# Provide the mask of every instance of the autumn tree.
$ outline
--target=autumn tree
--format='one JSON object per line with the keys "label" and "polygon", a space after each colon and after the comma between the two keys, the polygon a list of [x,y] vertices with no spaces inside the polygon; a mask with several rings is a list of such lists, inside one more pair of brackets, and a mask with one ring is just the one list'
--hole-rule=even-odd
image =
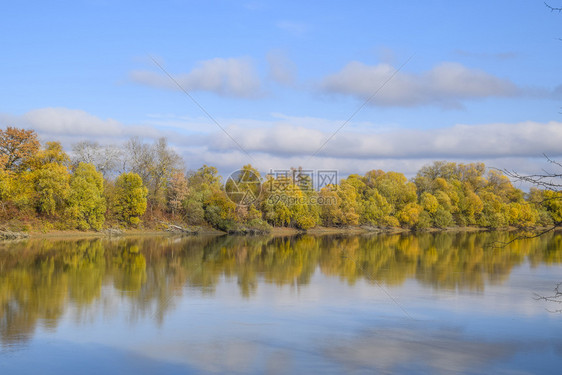
{"label": "autumn tree", "polygon": [[68,206],[67,211],[70,221],[74,227],[83,230],[91,229],[100,230],[105,220],[105,216],[106,207],[104,195],[103,176],[100,172],[98,172],[92,164],[80,163],[76,168],[70,182],[70,192],[68,198]]}
{"label": "autumn tree", "polygon": [[3,169],[13,171],[19,171],[26,168],[28,161],[33,158],[40,148],[40,144],[38,140],[36,132],[33,130],[27,130],[11,127],[8,127],[4,130],[0,129],[0,169]]}
{"label": "autumn tree", "polygon": [[185,199],[189,193],[189,189],[186,177],[183,172],[175,172],[171,177],[168,182],[166,191],[168,207],[173,217],[178,213],[182,213],[183,211],[182,203]]}
{"label": "autumn tree", "polygon": [[[381,226],[398,226],[399,224],[396,219],[390,215],[394,208],[388,202],[372,184],[368,185],[366,176],[352,174],[347,179],[342,181],[342,185],[348,185],[354,189],[347,193],[352,193],[356,200],[355,204],[348,202],[346,206],[350,208],[352,215],[356,214],[359,215],[358,222],[361,224]],[[339,193],[343,203],[349,198],[349,194],[345,195],[345,189]]]}
{"label": "autumn tree", "polygon": [[182,202],[182,206],[185,212],[185,220],[188,224],[195,225],[202,225],[205,221],[205,204],[210,198],[213,192],[221,189],[221,180],[216,168],[211,166],[204,165],[196,171],[190,173],[187,179],[189,189]]}
{"label": "autumn tree", "polygon": [[228,232],[236,229],[236,212],[235,214],[236,204],[230,200],[222,189],[212,189],[209,197],[203,202],[204,218],[210,225],[216,229],[222,230]]}
{"label": "autumn tree", "polygon": [[361,206],[360,211],[360,222],[364,224],[377,225],[381,225],[383,226],[396,224],[391,216],[390,217],[393,208],[383,196],[375,189],[370,189],[368,188],[364,190],[363,198],[360,203]]}
{"label": "autumn tree", "polygon": [[358,196],[354,186],[346,180],[342,180],[338,185],[329,185],[321,189],[320,193],[320,197],[323,203],[320,208],[322,223],[327,226],[350,226],[359,224],[358,204],[357,200]]}
{"label": "autumn tree", "polygon": [[34,187],[37,197],[37,201],[36,206],[39,213],[53,217],[55,214],[63,209],[69,189],[70,175],[67,168],[55,163],[51,163],[35,171],[33,178],[34,180]]}
{"label": "autumn tree", "polygon": [[12,189],[12,176],[10,172],[0,168],[0,203],[3,209],[5,203],[8,199],[10,195],[10,193]]}
{"label": "autumn tree", "polygon": [[[486,166],[482,163],[458,164],[443,161],[439,161],[420,169],[414,180],[420,195],[420,203],[426,213],[421,215],[431,219],[432,225],[438,227],[475,225],[491,228],[498,228],[510,225],[522,227],[534,226],[539,216],[537,210],[526,202],[522,191],[514,187],[509,179],[501,171],[491,170],[486,174]],[[433,197],[438,202],[436,207]]]}
{"label": "autumn tree", "polygon": [[297,184],[302,196],[300,200],[300,206],[294,208],[296,225],[299,229],[304,229],[304,230],[312,228],[321,223],[320,214],[320,206],[324,204],[329,204],[332,202],[323,202],[319,200],[319,192],[314,187],[312,177],[308,174],[302,171],[301,167],[294,170]]}
{"label": "autumn tree", "polygon": [[35,154],[29,162],[33,169],[32,174],[32,178],[36,196],[36,206],[39,213],[50,217],[54,217],[65,209],[66,201],[70,187],[70,172],[67,166],[69,161],[69,158],[62,148],[61,144],[57,142],[47,142],[46,147]]}
{"label": "autumn tree", "polygon": [[137,226],[141,221],[140,217],[145,213],[147,206],[147,198],[148,190],[143,184],[141,177],[138,174],[131,172],[120,174],[115,183],[113,209],[117,217],[123,224]]}
{"label": "autumn tree", "polygon": [[33,158],[30,159],[29,164],[32,170],[41,168],[42,166],[53,163],[68,167],[70,166],[70,159],[68,155],[64,150],[60,142],[54,141],[49,141],[51,142],[46,142],[45,146],[36,153]]}
{"label": "autumn tree", "polygon": [[260,197],[262,188],[261,183],[261,174],[250,164],[246,164],[241,169],[234,172],[229,175],[225,183],[225,190],[231,199],[240,207],[245,207],[252,203],[259,204]]}
{"label": "autumn tree", "polygon": [[543,217],[539,220],[543,222],[547,221],[550,226],[549,231],[562,226],[562,163],[552,159],[545,155],[545,157],[550,166],[543,168],[542,173],[532,174],[525,174],[512,170],[502,170],[506,175],[513,180],[527,184],[532,186],[529,196],[529,201],[539,210],[539,217],[541,217],[541,213],[548,213],[549,219]]}
{"label": "autumn tree", "polygon": [[196,211],[187,213],[192,219],[194,214],[202,209],[205,221],[216,229],[232,232],[243,232],[247,230],[268,231],[269,227],[261,218],[261,213],[255,208],[259,203],[261,188],[261,176],[257,170],[249,164],[229,176],[223,190],[215,168],[204,166],[190,177],[190,188],[193,192],[187,201]]}
{"label": "autumn tree", "polygon": [[305,230],[316,226],[320,220],[320,213],[316,203],[318,197],[312,186],[309,177],[305,176],[301,169],[296,168],[289,171],[285,174],[277,176],[269,175],[264,183],[263,194],[264,198],[261,205],[265,220],[275,226],[287,226]]}
{"label": "autumn tree", "polygon": [[265,233],[271,230],[270,226],[264,219],[264,214],[257,208],[262,206],[264,198],[261,174],[251,164],[247,164],[240,169],[230,174],[227,179],[224,185],[224,189],[229,199],[236,204],[235,212],[236,216],[235,231],[242,232]]}
{"label": "autumn tree", "polygon": [[262,202],[261,209],[264,214],[265,220],[274,226],[289,226],[292,219],[292,214],[289,205],[289,199],[290,195],[287,192],[288,188],[290,185],[290,178],[285,176],[279,176],[276,178],[272,175],[267,175],[264,184],[264,198]]}
{"label": "autumn tree", "polygon": [[406,177],[401,173],[393,172],[386,172],[379,170],[375,170],[368,172],[365,176],[365,181],[368,187],[377,191],[386,201],[390,207],[390,213],[386,220],[391,226],[397,226],[398,222],[406,226],[411,226],[416,225],[420,209],[417,203],[417,196],[416,187],[414,183],[408,181]]}

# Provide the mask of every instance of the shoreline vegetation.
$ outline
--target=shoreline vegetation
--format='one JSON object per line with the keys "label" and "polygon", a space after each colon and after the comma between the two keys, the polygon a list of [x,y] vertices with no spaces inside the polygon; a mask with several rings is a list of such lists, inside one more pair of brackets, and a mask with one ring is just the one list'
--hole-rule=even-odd
{"label": "shoreline vegetation", "polygon": [[103,145],[86,141],[75,144],[68,155],[59,142],[40,143],[36,131],[8,127],[0,130],[0,239],[9,238],[86,235],[105,236],[170,232],[184,235],[225,233],[288,235],[302,233],[325,234],[352,233],[397,233],[415,231],[457,231],[508,230],[537,231],[560,226],[562,222],[562,192],[533,188],[528,193],[516,188],[501,171],[486,168],[483,163],[458,164],[453,162],[437,161],[421,168],[413,178],[407,179],[402,173],[372,169],[363,175],[353,174],[318,189],[309,172],[300,168],[289,168],[286,173],[261,175],[253,166],[246,165],[224,182],[215,167],[205,165],[196,170],[186,172],[184,160],[162,138],[150,144],[136,137],[121,145]]}

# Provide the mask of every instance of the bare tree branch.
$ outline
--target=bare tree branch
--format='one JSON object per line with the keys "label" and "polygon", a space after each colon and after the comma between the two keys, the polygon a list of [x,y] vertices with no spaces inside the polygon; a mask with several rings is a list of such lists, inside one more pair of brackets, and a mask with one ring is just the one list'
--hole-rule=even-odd
{"label": "bare tree branch", "polygon": [[561,11],[562,13],[562,8],[554,7],[553,7],[547,3],[545,2],[544,1],[545,6],[549,9],[552,11],[550,12],[554,12],[556,11],[560,13]]}
{"label": "bare tree branch", "polygon": [[[534,292],[535,296],[534,300],[562,304],[562,290],[561,292],[560,288],[562,285],[562,283],[558,283],[554,289],[554,294],[549,296],[542,296]],[[554,313],[562,313],[562,309],[551,310],[547,309],[547,311]]]}
{"label": "bare tree branch", "polygon": [[562,164],[561,163],[554,160],[553,160],[547,156],[547,155],[543,153],[543,155],[547,160],[549,162],[558,166],[562,168]]}
{"label": "bare tree branch", "polygon": [[[543,169],[544,174],[537,174],[525,175],[515,171],[503,169],[502,172],[511,179],[516,181],[528,183],[536,187],[542,188],[546,190],[552,191],[557,193],[562,191],[562,173],[551,172]],[[536,238],[562,227],[562,221],[554,221],[553,225],[532,235],[525,234],[521,234],[506,242],[501,242],[497,241],[490,244],[490,247],[495,248],[501,248],[519,240]],[[536,204],[541,204],[553,200],[558,200],[562,198],[558,193],[552,197],[544,197],[539,201],[533,202]],[[562,163],[550,158],[547,154],[543,154],[547,161],[551,164],[562,169]]]}
{"label": "bare tree branch", "polygon": [[[557,173],[555,172],[548,171],[544,168],[542,174],[537,174],[525,175],[515,171],[511,170],[503,169],[502,172],[507,176],[512,179],[516,181],[528,183],[549,190],[557,192],[562,190],[562,172]],[[562,169],[562,163],[555,161],[545,154],[543,154],[547,161],[551,164]]]}
{"label": "bare tree branch", "polygon": [[562,227],[562,222],[557,222],[552,226],[547,228],[536,233],[531,235],[523,234],[517,236],[510,240],[506,242],[499,241],[495,241],[493,242],[491,247],[494,248],[502,248],[512,243],[520,240],[537,238],[542,236],[547,233],[551,232],[557,229],[558,228]]}

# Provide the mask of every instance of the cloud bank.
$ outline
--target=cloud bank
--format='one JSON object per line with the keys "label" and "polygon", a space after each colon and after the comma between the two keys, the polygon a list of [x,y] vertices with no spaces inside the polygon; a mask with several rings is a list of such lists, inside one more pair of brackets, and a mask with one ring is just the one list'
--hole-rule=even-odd
{"label": "cloud bank", "polygon": [[82,140],[91,140],[106,144],[115,144],[134,136],[154,139],[167,134],[154,127],[146,125],[126,125],[111,118],[103,119],[82,110],[59,107],[50,107],[32,110],[20,116],[4,113],[0,113],[0,127],[10,126],[35,130],[39,135],[42,141],[60,141],[68,152],[71,148],[72,144]]}
{"label": "cloud bank", "polygon": [[[379,106],[395,106],[412,107],[424,105],[435,105],[447,108],[462,108],[461,101],[469,99],[478,99],[490,97],[512,97],[520,94],[522,90],[509,80],[496,77],[483,71],[468,68],[458,63],[446,62],[438,65],[428,71],[418,74],[398,72],[368,104]],[[375,93],[378,88],[395,72],[395,67],[384,63],[371,66],[353,60],[337,73],[327,76],[320,81],[319,86],[321,92],[330,94],[349,95],[365,100]]]}
{"label": "cloud bank", "polygon": [[[379,133],[341,131],[323,146],[332,133],[298,126],[282,125],[249,129],[232,126],[227,129],[240,145],[249,152],[259,152],[282,156],[307,156],[316,153],[320,156],[342,158],[365,159],[394,158],[469,158],[520,157],[535,157],[543,154],[560,155],[562,140],[562,122],[552,122],[542,123],[529,121],[511,124],[505,123],[474,125],[456,125],[444,128],[424,130],[410,129],[397,129]],[[233,149],[228,139],[209,137],[208,145],[214,150],[221,151]]]}
{"label": "cloud bank", "polygon": [[[202,91],[211,92],[225,97],[246,98],[252,98],[262,96],[261,82],[251,60],[247,58],[216,58],[199,62],[196,67],[187,73],[171,74],[177,82],[187,91]],[[137,70],[130,73],[130,79],[134,82],[154,87],[172,89],[177,90],[177,86],[169,77],[162,73],[145,70]]]}
{"label": "cloud bank", "polygon": [[173,80],[158,69],[148,70],[135,70],[129,73],[129,81],[151,87],[178,90],[177,82],[181,87],[189,92],[209,92],[228,98],[256,99],[266,96],[264,88],[269,81],[301,90],[329,95],[354,97],[372,106],[387,107],[408,107],[435,106],[447,109],[462,109],[466,101],[481,100],[489,98],[514,98],[518,97],[539,98],[560,98],[562,94],[561,84],[553,89],[533,87],[522,87],[506,78],[499,77],[481,70],[469,68],[457,62],[443,62],[428,70],[419,73],[397,72],[396,67],[389,63],[380,63],[376,65],[368,65],[358,61],[350,61],[340,71],[324,76],[311,85],[307,84],[297,83],[297,67],[282,50],[273,49],[265,56],[264,67],[268,73],[261,78],[251,58],[217,58],[201,61],[191,70],[186,73],[171,74]]}
{"label": "cloud bank", "polygon": [[20,116],[0,113],[0,125],[35,129],[43,140],[60,140],[68,151],[74,143],[86,139],[106,144],[119,143],[135,135],[152,140],[165,135],[170,143],[184,158],[190,168],[195,169],[204,164],[216,165],[222,173],[228,173],[249,162],[261,170],[299,166],[307,168],[339,169],[342,174],[361,173],[374,169],[392,170],[412,175],[422,166],[436,160],[447,160],[461,162],[481,161],[490,166],[513,169],[527,173],[540,171],[543,153],[555,158],[562,158],[562,122],[541,122],[499,123],[472,125],[460,124],[444,128],[424,130],[395,128],[376,132],[377,124],[366,123],[353,124],[353,130],[344,129],[324,145],[339,123],[321,118],[293,117],[276,114],[268,121],[240,119],[219,119],[227,131],[251,156],[251,160],[234,142],[213,124],[208,124],[204,132],[193,132],[194,126],[201,129],[206,120],[183,117],[172,117],[170,126],[166,126],[166,117],[158,118],[156,122],[137,125],[128,125],[113,119],[103,119],[81,110],[62,108],[43,108],[30,111]]}

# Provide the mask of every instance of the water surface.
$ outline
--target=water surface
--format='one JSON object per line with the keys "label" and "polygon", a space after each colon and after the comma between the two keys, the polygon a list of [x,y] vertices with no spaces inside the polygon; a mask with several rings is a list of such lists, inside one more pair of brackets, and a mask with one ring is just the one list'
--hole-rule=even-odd
{"label": "water surface", "polygon": [[441,233],[420,235],[257,237],[152,237],[74,240],[34,240],[0,243],[0,374],[76,374],[166,373],[173,374],[224,373],[244,374],[343,373],[452,373],[559,373],[562,366],[562,313],[556,312],[562,305],[534,299],[535,294],[548,296],[562,279],[562,234],[551,234],[498,247],[511,236],[504,233]]}

